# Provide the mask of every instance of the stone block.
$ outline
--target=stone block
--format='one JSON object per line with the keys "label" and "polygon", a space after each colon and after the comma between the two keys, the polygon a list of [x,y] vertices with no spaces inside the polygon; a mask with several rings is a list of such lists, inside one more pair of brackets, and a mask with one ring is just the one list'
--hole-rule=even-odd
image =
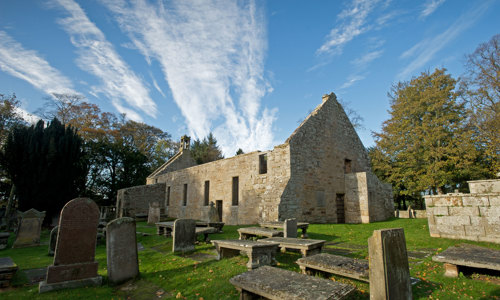
{"label": "stone block", "polygon": [[500,238],[500,226],[496,225],[498,224],[494,224],[492,225],[486,225],[484,226],[485,230],[487,236],[497,236],[497,238]]}
{"label": "stone block", "polygon": [[489,195],[488,198],[489,198],[489,202],[491,206],[500,206],[500,195]]}
{"label": "stone block", "polygon": [[472,206],[470,207],[449,207],[449,215],[452,216],[479,216],[479,210],[477,206]]}
{"label": "stone block", "polygon": [[106,241],[107,265],[109,283],[113,284],[118,284],[134,278],[139,275],[138,255],[136,236],[136,225],[134,219],[125,217],[113,220],[106,225]]}
{"label": "stone block", "polygon": [[483,226],[488,223],[486,217],[475,216],[471,216],[471,225],[474,226]]}
{"label": "stone block", "polygon": [[448,225],[452,226],[467,225],[471,225],[470,216],[442,216],[440,217],[436,217],[436,224],[439,225]]}
{"label": "stone block", "polygon": [[439,231],[437,226],[435,225],[430,225],[429,223],[429,231],[431,235],[431,236],[436,237],[432,235],[434,234],[435,236],[436,234],[438,238],[439,236]]}
{"label": "stone block", "polygon": [[389,229],[375,230],[372,236],[368,239],[369,255],[370,289],[370,299],[412,299],[412,290],[410,280],[409,266],[404,232],[401,227],[396,229]]}
{"label": "stone block", "polygon": [[440,197],[437,197],[433,199],[434,201],[434,206],[463,206],[462,197],[460,196],[444,196]]}
{"label": "stone block", "polygon": [[428,208],[429,211],[435,216],[448,216],[449,214],[449,207],[445,206],[439,207],[435,206],[437,207]]}
{"label": "stone block", "polygon": [[460,226],[460,225],[455,226],[451,225],[438,225],[437,228],[440,234],[443,235],[461,236],[465,236],[465,230],[463,225]]}
{"label": "stone block", "polygon": [[433,215],[431,215],[427,217],[428,221],[428,225],[436,225],[435,218],[435,216]]}
{"label": "stone block", "polygon": [[434,206],[434,198],[430,196],[428,196],[424,198],[425,200],[425,204],[427,208],[428,210],[429,208]]}
{"label": "stone block", "polygon": [[466,206],[489,206],[489,200],[487,196],[464,196],[462,197],[463,205]]}
{"label": "stone block", "polygon": [[500,206],[496,207],[479,207],[480,215],[482,216],[493,217],[500,216]]}
{"label": "stone block", "polygon": [[465,232],[467,236],[483,236],[486,234],[485,229],[483,226],[479,226],[465,225],[464,228],[465,228]]}
{"label": "stone block", "polygon": [[478,236],[478,241],[487,242],[495,243],[500,244],[500,236]]}

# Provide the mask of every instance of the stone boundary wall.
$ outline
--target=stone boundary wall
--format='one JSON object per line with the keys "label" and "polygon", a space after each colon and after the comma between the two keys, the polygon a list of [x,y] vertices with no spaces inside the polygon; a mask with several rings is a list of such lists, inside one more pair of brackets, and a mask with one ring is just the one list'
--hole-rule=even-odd
{"label": "stone boundary wall", "polygon": [[158,201],[161,207],[164,207],[166,188],[165,182],[147,185],[137,186],[118,190],[117,194],[116,211],[117,217],[135,217],[136,214],[143,214],[147,215],[149,211],[149,203],[152,201]]}
{"label": "stone boundary wall", "polygon": [[430,196],[425,196],[425,198],[430,235],[433,237],[442,237],[454,239],[464,239],[476,241],[480,241],[500,243],[500,193],[494,193],[490,194],[453,194]]}
{"label": "stone boundary wall", "polygon": [[425,210],[417,210],[409,208],[408,210],[400,210],[396,209],[395,213],[395,217],[400,218],[404,218],[409,219],[407,218],[426,219],[427,217],[427,211]]}

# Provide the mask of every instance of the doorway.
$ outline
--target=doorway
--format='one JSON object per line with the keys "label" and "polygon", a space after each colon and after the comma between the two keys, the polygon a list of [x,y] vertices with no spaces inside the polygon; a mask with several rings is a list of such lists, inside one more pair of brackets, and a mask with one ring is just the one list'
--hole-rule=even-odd
{"label": "doorway", "polygon": [[344,194],[336,194],[336,201],[337,219],[337,223],[341,224],[345,223],[345,203],[344,205],[345,199]]}
{"label": "doorway", "polygon": [[218,216],[218,221],[221,222],[222,222],[223,206],[223,201],[221,200],[216,200],[216,208]]}

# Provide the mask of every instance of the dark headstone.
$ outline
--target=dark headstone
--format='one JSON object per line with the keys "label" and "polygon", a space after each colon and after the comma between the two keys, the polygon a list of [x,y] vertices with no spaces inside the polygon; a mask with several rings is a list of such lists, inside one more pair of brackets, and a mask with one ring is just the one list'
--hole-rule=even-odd
{"label": "dark headstone", "polygon": [[50,256],[54,256],[56,245],[58,233],[59,226],[55,226],[51,231],[50,233],[49,246],[48,255]]}
{"label": "dark headstone", "polygon": [[40,242],[40,235],[42,223],[45,216],[45,211],[40,212],[35,209],[32,209],[20,214],[20,221],[18,229],[17,236],[16,240],[13,245],[13,248],[27,247],[34,246],[38,246]]}
{"label": "dark headstone", "polygon": [[159,222],[160,222],[160,211],[161,213],[160,205],[158,201],[153,201],[149,203],[148,221],[146,222],[149,224],[155,224]]}
{"label": "dark headstone", "polygon": [[369,251],[370,291],[370,299],[412,299],[412,292],[404,231],[401,227],[396,229],[389,229],[375,230],[372,236],[368,240]]}
{"label": "dark headstone", "polygon": [[107,233],[106,238],[107,264],[108,276],[110,284],[118,284],[134,278],[139,275],[138,258],[138,252],[137,248],[136,233],[136,228],[135,219],[126,217],[122,218],[116,219],[108,223],[106,229]]}
{"label": "dark headstone", "polygon": [[95,253],[97,230],[99,219],[99,210],[97,206],[91,199],[85,198],[79,198],[69,201],[63,208],[60,215],[59,224],[59,228],[53,265],[48,267],[46,280],[41,282],[39,286],[39,292],[41,293],[53,290],[71,288],[92,285],[100,285],[102,281],[102,277],[97,275],[98,264],[95,260]]}
{"label": "dark headstone", "polygon": [[0,232],[0,250],[6,248],[8,243],[8,239],[10,235],[10,233],[8,232]]}
{"label": "dark headstone", "polygon": [[284,237],[287,238],[297,238],[297,221],[294,217],[293,219],[286,219],[284,223]]}
{"label": "dark headstone", "polygon": [[191,219],[177,219],[174,223],[173,232],[172,237],[173,235],[173,252],[181,252],[192,251],[195,249],[196,233],[196,221]]}
{"label": "dark headstone", "polygon": [[2,288],[9,287],[11,282],[12,278],[17,271],[18,267],[10,257],[1,257],[0,260],[0,288]]}

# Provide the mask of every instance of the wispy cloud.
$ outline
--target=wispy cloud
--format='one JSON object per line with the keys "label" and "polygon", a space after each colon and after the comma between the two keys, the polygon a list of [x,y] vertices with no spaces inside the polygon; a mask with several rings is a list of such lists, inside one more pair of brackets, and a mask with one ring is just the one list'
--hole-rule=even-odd
{"label": "wispy cloud", "polygon": [[344,45],[352,40],[357,36],[369,30],[370,26],[367,23],[367,19],[369,15],[376,6],[379,1],[377,0],[355,0],[350,7],[343,10],[337,17],[340,21],[340,24],[331,30],[322,46],[317,50],[317,54],[329,53],[332,54],[341,54],[343,49]]}
{"label": "wispy cloud", "polygon": [[492,1],[484,2],[474,9],[463,14],[443,32],[431,38],[424,39],[400,55],[401,59],[414,58],[398,75],[398,78],[402,80],[408,79],[407,77],[423,67],[441,50],[460,35],[465,30],[474,24],[488,8],[492,3]]}
{"label": "wispy cloud", "polygon": [[185,118],[191,134],[200,139],[213,130],[225,155],[233,155],[240,146],[243,150],[267,149],[273,145],[272,125],[275,119],[275,110],[261,109],[261,100],[269,88],[264,76],[263,63],[267,45],[263,12],[258,9],[253,1],[240,2],[232,1],[177,1],[153,4],[145,1],[135,1],[131,3],[120,0],[103,0],[102,2],[114,13],[122,30],[128,33],[132,43],[144,56],[148,62],[154,60],[159,62],[172,92],[173,97]]}
{"label": "wispy cloud", "polygon": [[361,57],[358,58],[352,61],[352,65],[353,64],[356,66],[361,68],[365,66],[381,56],[383,54],[384,50],[375,50],[377,51],[372,51],[367,53]]}
{"label": "wispy cloud", "polygon": [[341,86],[340,85],[339,90],[341,90],[346,89],[350,87],[358,81],[362,80],[366,77],[365,76],[359,75],[352,75],[348,77],[346,82]]}
{"label": "wispy cloud", "polygon": [[420,15],[421,18],[425,18],[430,15],[437,10],[438,7],[442,5],[445,1],[446,0],[428,0],[424,5]]}
{"label": "wispy cloud", "polygon": [[63,8],[69,15],[59,21],[63,28],[70,36],[72,44],[78,49],[77,65],[82,69],[94,75],[99,78],[102,84],[93,88],[95,94],[102,94],[109,98],[116,109],[121,113],[125,113],[129,118],[140,121],[142,119],[137,110],[141,111],[153,117],[157,115],[157,110],[155,102],[150,98],[148,89],[145,86],[142,81],[130,68],[115,50],[112,44],[106,40],[106,38],[99,28],[92,22],[89,19],[83,10],[77,3],[72,0],[53,0],[53,2]]}
{"label": "wispy cloud", "polygon": [[41,56],[36,51],[25,49],[20,43],[16,41],[4,31],[0,31],[0,69],[11,75],[26,81],[38,89],[48,94],[55,93],[74,93],[72,82],[67,78],[58,70],[53,67]]}
{"label": "wispy cloud", "polygon": [[29,113],[29,112],[22,108],[18,107],[16,107],[16,113],[22,117],[25,121],[31,124],[34,124],[38,122],[42,118],[37,115]]}

